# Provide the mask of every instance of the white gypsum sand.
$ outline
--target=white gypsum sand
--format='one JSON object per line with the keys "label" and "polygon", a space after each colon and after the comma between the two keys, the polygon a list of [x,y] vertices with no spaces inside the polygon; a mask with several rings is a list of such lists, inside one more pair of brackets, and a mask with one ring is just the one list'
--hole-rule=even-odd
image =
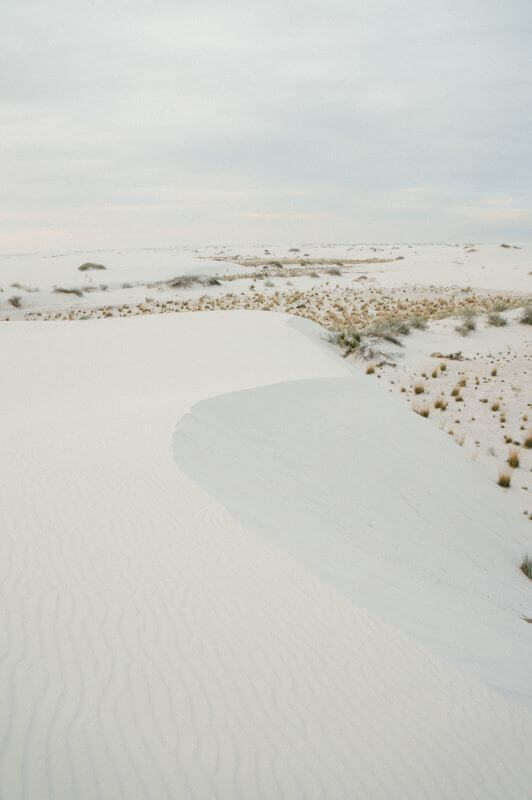
{"label": "white gypsum sand", "polygon": [[[368,377],[354,359],[343,360],[316,326],[278,314],[242,311],[168,314],[67,323],[23,321],[17,308],[2,329],[4,370],[0,524],[3,612],[0,795],[10,798],[341,798],[526,798],[531,779],[530,676],[531,583],[519,570],[522,553],[529,547],[531,523],[522,516],[517,486],[506,494],[453,438],[411,412],[385,380],[417,375],[429,344],[455,342],[447,320],[405,339],[403,360]],[[524,292],[523,250],[495,256],[486,290]],[[504,334],[522,352],[528,329],[512,320]],[[422,285],[423,265],[413,263],[397,284]],[[505,282],[503,255],[521,270],[514,286]],[[453,285],[459,282],[449,263],[433,267]],[[476,349],[491,351],[497,344],[479,331]]]}

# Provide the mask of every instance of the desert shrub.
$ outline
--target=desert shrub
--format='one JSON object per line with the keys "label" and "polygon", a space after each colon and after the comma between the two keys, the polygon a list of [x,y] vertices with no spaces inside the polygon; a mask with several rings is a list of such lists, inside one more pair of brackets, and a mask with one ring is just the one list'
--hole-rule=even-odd
{"label": "desert shrub", "polygon": [[375,369],[374,365],[368,365],[368,366],[366,369],[366,374],[370,375],[375,373]]}
{"label": "desert shrub", "polygon": [[329,267],[326,271],[328,275],[335,276],[341,276],[341,270],[336,266],[332,266],[334,267]]}
{"label": "desert shrub", "polygon": [[389,320],[377,319],[371,325],[366,328],[365,333],[376,338],[380,338],[384,340],[397,345],[401,345],[400,341],[397,337],[397,333],[390,324]]}
{"label": "desert shrub", "polygon": [[532,449],[532,429],[528,430],[523,439],[523,447],[527,449]]}
{"label": "desert shrub", "polygon": [[423,317],[418,315],[414,315],[414,316],[410,318],[409,323],[412,328],[420,330],[426,330],[428,326],[426,321]]}
{"label": "desert shrub", "polygon": [[204,284],[208,286],[219,286],[221,285],[221,281],[217,278],[213,276],[209,277],[208,277],[204,280]]}
{"label": "desert shrub", "polygon": [[346,353],[348,354],[355,351],[359,346],[362,338],[360,333],[353,329],[340,332],[333,337],[333,342],[342,347],[346,348]]}
{"label": "desert shrub", "polygon": [[76,288],[54,287],[53,292],[63,294],[70,294],[75,295],[79,297],[83,297],[83,293],[82,289]]}
{"label": "desert shrub", "polygon": [[497,412],[499,410],[500,406],[499,402],[497,401],[496,401],[491,405],[491,409],[493,412]]}
{"label": "desert shrub", "polygon": [[430,411],[429,407],[425,405],[421,406],[414,406],[413,411],[422,417],[425,418],[429,417]]}
{"label": "desert shrub", "polygon": [[90,262],[86,262],[78,267],[78,270],[83,272],[91,270],[106,270],[106,267],[102,264]]}
{"label": "desert shrub", "polygon": [[526,552],[522,557],[522,561],[520,567],[521,571],[530,579],[532,579],[532,558]]}
{"label": "desert shrub", "polygon": [[195,284],[200,283],[200,279],[198,275],[182,275],[172,279],[167,282],[167,285],[171,288],[188,288]]}
{"label": "desert shrub", "polygon": [[20,308],[21,306],[21,297],[19,296],[13,296],[8,299],[8,301],[12,306],[16,308]]}
{"label": "desert shrub", "polygon": [[423,394],[425,391],[425,387],[423,381],[419,381],[414,384],[413,388],[416,395]]}
{"label": "desert shrub", "polygon": [[476,329],[476,325],[475,314],[471,309],[467,309],[461,316],[462,322],[461,324],[455,327],[455,329],[460,335],[465,336],[469,335],[470,332]]}
{"label": "desert shrub", "polygon": [[505,301],[500,300],[493,303],[491,308],[492,312],[501,312],[505,311],[509,308],[509,304]]}
{"label": "desert shrub", "polygon": [[519,321],[523,324],[527,324],[532,325],[532,305],[530,306],[529,306],[524,309]]}
{"label": "desert shrub", "polygon": [[391,323],[394,331],[400,335],[406,335],[410,334],[410,327],[408,323],[403,320],[399,320],[393,321]]}
{"label": "desert shrub", "polygon": [[488,314],[488,325],[496,327],[501,327],[507,325],[507,320],[498,313],[496,312],[492,312]]}

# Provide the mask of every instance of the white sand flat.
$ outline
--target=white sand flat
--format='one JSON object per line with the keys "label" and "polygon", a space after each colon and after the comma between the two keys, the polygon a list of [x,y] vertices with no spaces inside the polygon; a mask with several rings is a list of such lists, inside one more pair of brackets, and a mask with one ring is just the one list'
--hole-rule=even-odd
{"label": "white sand flat", "polygon": [[[0,796],[12,799],[261,798],[444,798],[525,800],[532,780],[532,731],[525,711],[487,683],[525,693],[529,686],[520,660],[528,658],[531,627],[514,617],[530,587],[515,566],[522,530],[504,530],[505,520],[458,451],[447,448],[432,426],[413,436],[416,418],[373,385],[357,383],[350,366],[278,315],[238,312],[155,316],[79,323],[10,323],[2,329],[3,371],[1,430],[0,576],[2,589],[2,660],[0,666]],[[256,497],[258,510],[272,511],[274,498],[294,497],[293,531],[310,518],[299,502],[314,496],[317,519],[353,536],[372,572],[381,557],[384,567],[371,604],[368,579],[349,593],[320,573],[302,552],[264,535],[226,496],[224,469],[238,476],[246,514],[267,473],[270,496]],[[209,475],[221,478],[217,487],[187,475],[184,421],[197,404],[213,397],[215,440],[226,444],[225,459],[215,450]],[[419,637],[422,616],[405,604],[403,614],[391,615],[389,586],[396,574],[398,604],[411,574],[416,598],[432,606],[439,629],[443,595],[450,601],[448,627],[480,632],[463,659],[456,658],[457,633],[446,656],[443,635]],[[336,489],[314,450],[321,441],[349,469]],[[385,418],[388,405],[401,443],[408,442],[402,473]],[[430,530],[426,496],[433,470],[438,519]],[[301,401],[302,379],[310,379],[311,403],[298,414],[293,403]],[[269,422],[260,399],[273,392]],[[242,406],[239,391],[250,389],[253,403]],[[454,521],[445,554],[441,537]],[[393,478],[388,516],[385,482]],[[347,393],[354,413],[347,426]],[[416,478],[402,491],[409,470]],[[227,415],[219,395],[229,396]],[[293,425],[278,439],[285,422]]]}

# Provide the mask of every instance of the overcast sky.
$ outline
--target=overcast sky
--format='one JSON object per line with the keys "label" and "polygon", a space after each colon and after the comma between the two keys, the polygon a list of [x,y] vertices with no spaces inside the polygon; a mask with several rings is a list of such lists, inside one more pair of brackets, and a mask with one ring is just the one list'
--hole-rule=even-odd
{"label": "overcast sky", "polygon": [[511,240],[532,241],[532,0],[209,0],[3,0],[0,31],[0,88],[2,133],[0,139],[0,252],[77,247],[134,247],[200,243]]}

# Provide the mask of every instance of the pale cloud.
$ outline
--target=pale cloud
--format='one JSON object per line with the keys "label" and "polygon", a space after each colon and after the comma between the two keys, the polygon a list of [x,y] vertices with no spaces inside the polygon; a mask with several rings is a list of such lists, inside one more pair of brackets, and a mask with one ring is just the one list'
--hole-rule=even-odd
{"label": "pale cloud", "polygon": [[502,4],[497,0],[331,0],[327,4],[309,0],[283,2],[180,0],[99,0],[82,6],[62,0],[5,1],[1,28],[0,107],[2,118],[0,209],[0,248],[135,246],[230,241],[349,240],[531,238],[531,159],[532,7],[529,0]]}

